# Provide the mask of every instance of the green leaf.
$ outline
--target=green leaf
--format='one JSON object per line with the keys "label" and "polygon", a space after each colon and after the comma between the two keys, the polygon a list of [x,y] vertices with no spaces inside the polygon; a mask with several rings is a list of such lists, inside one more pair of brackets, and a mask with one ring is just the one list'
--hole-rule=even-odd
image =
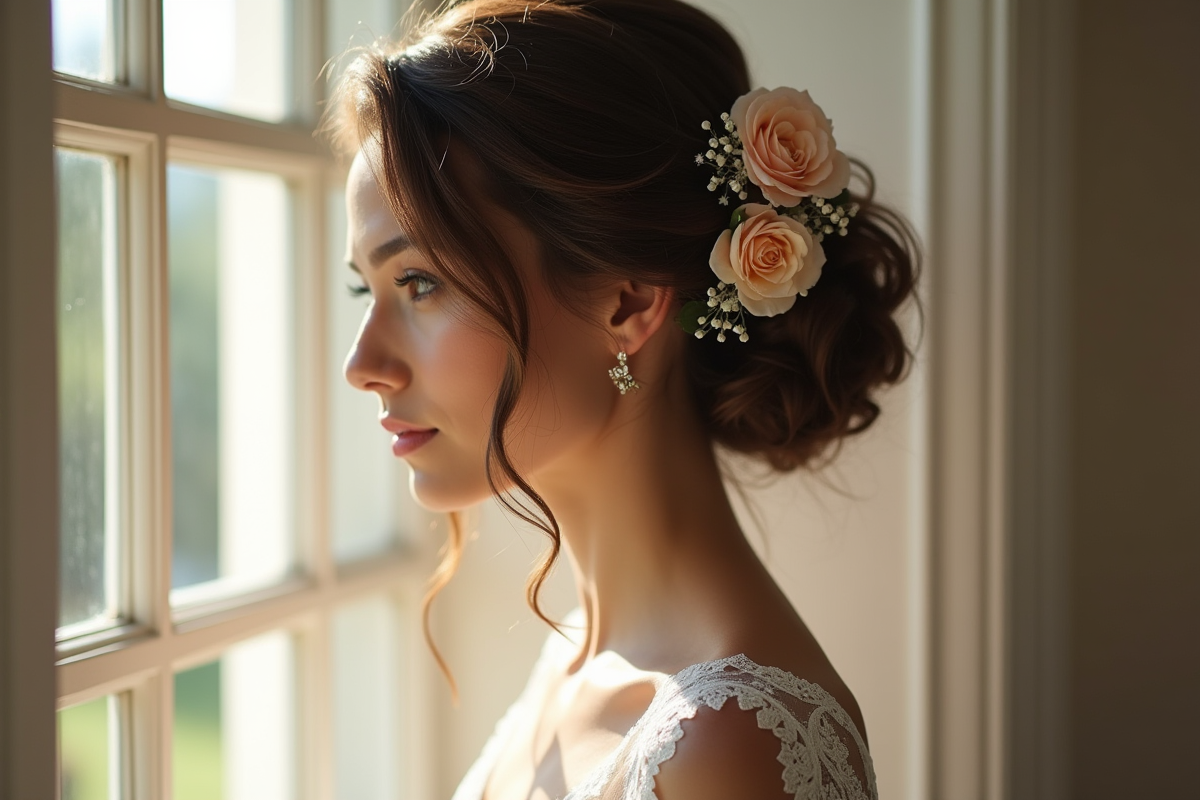
{"label": "green leaf", "polygon": [[731,230],[736,230],[736,228],[746,220],[747,214],[744,207],[740,207],[734,211],[731,217],[730,226],[729,226]]}
{"label": "green leaf", "polygon": [[701,317],[706,315],[709,310],[706,301],[694,300],[685,303],[676,319],[677,324],[685,333],[694,334],[700,326],[697,320]]}

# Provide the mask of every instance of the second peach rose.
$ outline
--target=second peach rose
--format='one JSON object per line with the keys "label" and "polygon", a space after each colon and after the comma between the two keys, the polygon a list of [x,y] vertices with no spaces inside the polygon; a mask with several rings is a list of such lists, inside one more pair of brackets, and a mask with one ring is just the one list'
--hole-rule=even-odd
{"label": "second peach rose", "polygon": [[746,219],[734,230],[724,230],[710,254],[710,267],[720,281],[737,286],[740,304],[750,313],[757,316],[773,316],[791,309],[797,295],[803,295],[819,280],[825,260],[823,249],[814,239],[805,226],[793,218],[779,214],[769,206],[762,204],[748,204],[741,207]]}

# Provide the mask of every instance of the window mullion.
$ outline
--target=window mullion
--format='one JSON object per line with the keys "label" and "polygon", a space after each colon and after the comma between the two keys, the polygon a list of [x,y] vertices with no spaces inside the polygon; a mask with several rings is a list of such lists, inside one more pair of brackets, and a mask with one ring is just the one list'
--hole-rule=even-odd
{"label": "window mullion", "polygon": [[298,437],[301,447],[298,460],[301,470],[296,482],[299,488],[298,531],[306,561],[319,586],[328,586],[336,580],[336,564],[333,556],[330,526],[328,469],[329,459],[328,391],[326,370],[328,321],[323,293],[324,283],[322,254],[327,253],[326,234],[327,224],[320,171],[313,171],[296,187],[295,230],[295,264],[298,277],[296,284],[295,313],[304,323],[295,326],[297,341],[297,427],[311,435]]}
{"label": "window mullion", "polygon": [[164,664],[152,682],[148,682],[146,696],[149,708],[143,718],[152,723],[153,740],[145,742],[146,764],[146,782],[156,789],[153,797],[172,800],[173,794],[174,708],[175,704],[174,673],[169,664]]}
{"label": "window mullion", "polygon": [[437,778],[435,767],[438,756],[433,746],[434,738],[429,734],[436,726],[435,698],[439,694],[432,689],[443,679],[440,673],[435,674],[431,659],[426,656],[419,608],[424,586],[420,583],[412,582],[395,587],[391,596],[402,610],[403,629],[399,641],[401,670],[404,680],[396,693],[397,706],[392,710],[402,722],[399,731],[399,749],[402,759],[402,775],[400,797],[434,797]]}
{"label": "window mullion", "polygon": [[169,358],[169,299],[167,252],[166,173],[167,137],[159,135],[152,165],[153,216],[146,227],[153,237],[147,244],[152,257],[148,264],[150,280],[146,282],[148,294],[141,306],[145,312],[144,318],[150,332],[146,364],[151,367],[145,381],[146,401],[151,412],[146,418],[149,426],[146,452],[149,471],[146,488],[155,502],[148,517],[147,540],[153,544],[146,551],[154,565],[145,572],[152,577],[154,620],[159,636],[170,637],[173,633],[170,617],[170,597],[173,551],[171,528],[172,513]]}
{"label": "window mullion", "polygon": [[162,155],[161,141],[153,136],[138,153],[128,155],[125,203],[127,248],[124,253],[122,299],[126,307],[120,317],[124,358],[121,402],[125,427],[124,448],[128,454],[123,479],[127,485],[123,496],[127,509],[124,528],[130,582],[126,592],[133,621],[163,635],[166,619],[160,572],[163,557],[169,563],[169,541],[163,551],[164,474],[162,456],[162,396],[165,390],[160,381],[162,310],[160,306],[162,263],[161,243]]}
{"label": "window mullion", "polygon": [[324,0],[293,0],[293,32],[292,41],[293,51],[290,55],[292,120],[305,123],[310,130],[316,121],[322,97],[319,80],[315,78],[321,71],[324,35]]}
{"label": "window mullion", "polygon": [[149,99],[160,107],[165,107],[166,99],[164,84],[164,76],[163,17],[162,0],[129,0],[139,5],[139,18],[143,20],[145,26],[144,39],[147,49],[146,63],[147,67],[146,86]]}
{"label": "window mullion", "polygon": [[327,800],[335,795],[334,766],[333,718],[330,688],[332,684],[329,621],[329,608],[322,608],[313,617],[301,640],[300,647],[299,703],[300,711],[297,746],[301,767],[297,777],[300,782],[297,793],[299,800]]}

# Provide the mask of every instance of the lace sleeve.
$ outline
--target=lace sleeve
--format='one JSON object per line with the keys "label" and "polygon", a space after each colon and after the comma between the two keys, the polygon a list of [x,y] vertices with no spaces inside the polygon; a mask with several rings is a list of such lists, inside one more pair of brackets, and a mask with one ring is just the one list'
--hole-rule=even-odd
{"label": "lace sleeve", "polygon": [[[861,734],[845,710],[822,688],[776,668],[760,666],[741,655],[687,669],[661,688],[633,738],[627,762],[623,800],[675,800],[674,796],[656,795],[657,778],[664,765],[680,752],[670,769],[670,783],[679,797],[762,796],[790,797],[796,800],[878,800],[873,766]],[[754,717],[706,712],[697,716],[705,708],[719,713],[732,698],[741,712],[754,712]],[[769,737],[758,733],[772,731],[776,744],[772,746]]]}

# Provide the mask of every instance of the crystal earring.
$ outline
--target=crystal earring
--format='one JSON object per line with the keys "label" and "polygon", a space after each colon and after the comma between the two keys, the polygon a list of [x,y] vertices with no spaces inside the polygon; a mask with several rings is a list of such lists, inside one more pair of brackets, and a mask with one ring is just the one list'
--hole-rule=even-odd
{"label": "crystal earring", "polygon": [[620,351],[617,355],[618,365],[607,372],[622,395],[630,391],[635,391],[639,389],[640,385],[633,377],[630,373],[627,364],[627,355],[624,351]]}

